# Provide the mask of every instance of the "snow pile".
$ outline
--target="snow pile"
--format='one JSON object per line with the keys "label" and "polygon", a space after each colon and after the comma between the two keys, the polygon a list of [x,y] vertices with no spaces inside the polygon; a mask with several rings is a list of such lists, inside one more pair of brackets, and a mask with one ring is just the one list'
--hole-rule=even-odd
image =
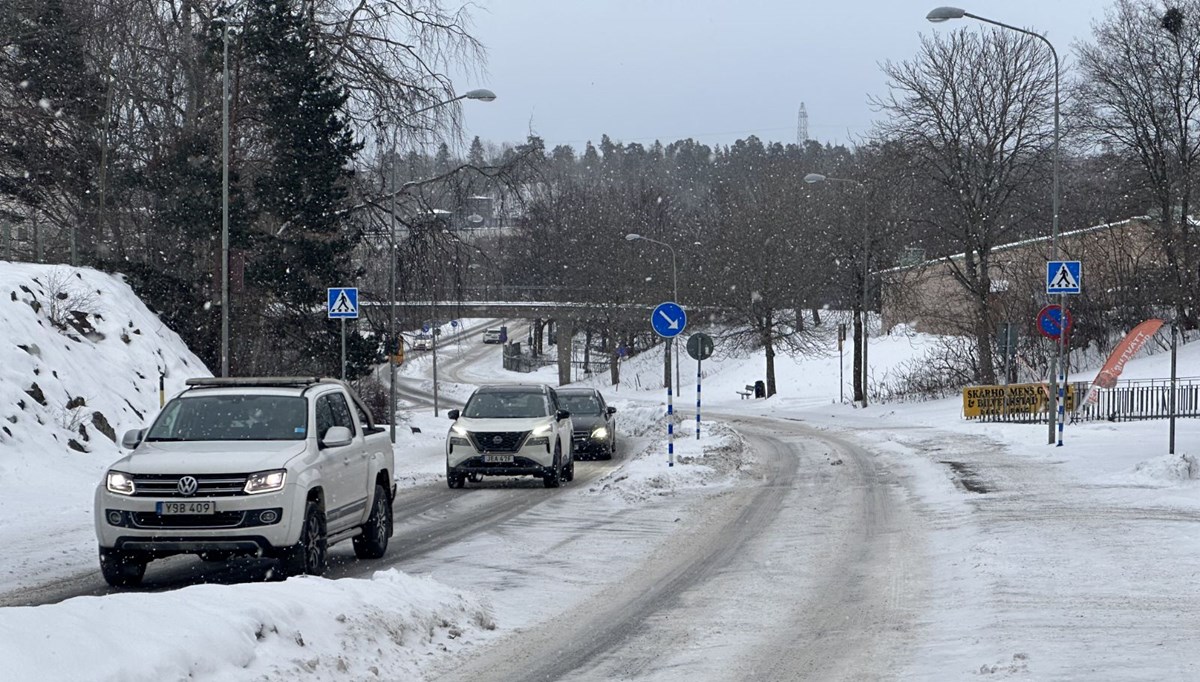
{"label": "snow pile", "polygon": [[1136,465],[1131,476],[1150,484],[1168,482],[1190,481],[1200,479],[1200,463],[1195,456],[1187,454],[1180,455],[1166,455],[1141,462]]}
{"label": "snow pile", "polygon": [[[451,651],[495,628],[489,608],[474,598],[427,578],[418,578],[391,570],[377,572],[371,580],[298,578],[279,583],[228,586],[200,585],[160,594],[120,594],[99,598],[78,598],[47,606],[9,608],[0,621],[0,654],[7,680],[80,680],[85,661],[88,680],[122,682],[169,680],[418,679],[420,660],[436,652]],[[85,623],[89,636],[83,637],[68,623]]]}
{"label": "snow pile", "polygon": [[649,446],[597,481],[589,491],[594,494],[612,495],[630,503],[639,503],[654,497],[674,495],[682,491],[700,488],[718,488],[734,485],[752,460],[744,441],[738,433],[722,422],[701,422],[701,439],[695,439],[694,421],[681,431],[677,424],[674,448],[674,466],[670,466],[665,429],[665,417],[657,423],[663,430],[662,437],[653,439]]}

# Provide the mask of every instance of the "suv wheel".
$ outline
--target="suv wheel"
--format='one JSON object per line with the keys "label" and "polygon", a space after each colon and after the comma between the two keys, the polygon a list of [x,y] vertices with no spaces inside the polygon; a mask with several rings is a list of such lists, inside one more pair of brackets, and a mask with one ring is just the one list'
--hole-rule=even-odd
{"label": "suv wheel", "polygon": [[280,570],[284,578],[299,575],[311,575],[320,576],[325,572],[327,544],[325,533],[325,520],[324,515],[315,501],[309,501],[306,507],[304,524],[299,541],[296,545],[286,548],[279,560]]}
{"label": "suv wheel", "polygon": [[102,575],[108,584],[115,587],[135,587],[140,585],[145,572],[148,561],[139,555],[117,549],[100,548],[99,557]]}
{"label": "suv wheel", "polygon": [[465,487],[466,477],[464,474],[454,472],[448,469],[446,478],[447,480],[448,487],[452,489],[457,489]]}
{"label": "suv wheel", "polygon": [[549,471],[543,474],[543,479],[544,487],[549,488],[556,488],[560,486],[563,478],[563,468],[561,462],[561,445],[557,445],[553,461]]}
{"label": "suv wheel", "polygon": [[568,482],[573,481],[575,472],[575,460],[573,452],[572,453],[570,460],[566,468],[565,468],[563,476],[564,480]]}
{"label": "suv wheel", "polygon": [[374,498],[370,515],[363,529],[362,534],[353,538],[353,545],[356,556],[360,559],[376,559],[381,557],[385,554],[392,531],[392,508],[385,489],[382,485],[375,485]]}

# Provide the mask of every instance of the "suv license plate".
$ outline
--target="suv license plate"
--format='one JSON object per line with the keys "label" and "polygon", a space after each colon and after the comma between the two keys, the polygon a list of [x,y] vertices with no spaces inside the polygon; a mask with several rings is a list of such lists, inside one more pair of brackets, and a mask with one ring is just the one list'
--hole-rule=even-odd
{"label": "suv license plate", "polygon": [[189,501],[187,502],[156,502],[156,510],[158,515],[200,515],[215,514],[217,510],[214,502],[210,501]]}
{"label": "suv license plate", "polygon": [[513,463],[513,455],[484,455],[484,463]]}

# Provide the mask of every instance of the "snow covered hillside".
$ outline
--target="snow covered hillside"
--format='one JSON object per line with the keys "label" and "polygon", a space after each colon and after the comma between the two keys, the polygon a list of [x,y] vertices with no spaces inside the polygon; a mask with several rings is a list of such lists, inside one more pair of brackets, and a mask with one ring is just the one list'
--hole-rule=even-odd
{"label": "snow covered hillside", "polygon": [[[92,534],[90,492],[109,463],[118,458],[119,438],[125,430],[145,425],[159,408],[159,380],[162,375],[168,397],[182,389],[185,378],[210,375],[201,360],[141,302],[120,277],[85,268],[0,262],[0,515],[7,520],[0,531],[0,540],[19,561],[6,563],[0,571],[0,584],[7,576],[34,575],[53,566],[55,558]],[[60,545],[45,542],[46,536],[76,539]]]}

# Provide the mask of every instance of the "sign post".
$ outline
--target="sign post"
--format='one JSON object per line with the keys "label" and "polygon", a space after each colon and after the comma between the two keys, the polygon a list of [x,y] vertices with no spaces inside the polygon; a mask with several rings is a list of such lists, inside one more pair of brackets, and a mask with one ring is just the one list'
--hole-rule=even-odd
{"label": "sign post", "polygon": [[327,288],[327,319],[339,319],[341,323],[341,380],[346,381],[346,342],[345,319],[355,319],[359,318],[358,289],[354,287]]}
{"label": "sign post", "polygon": [[701,362],[711,356],[714,348],[714,342],[709,335],[702,333],[696,333],[689,337],[687,343],[687,351],[689,356],[697,360],[697,388],[696,411],[696,439],[700,440],[701,424]]}
{"label": "sign post", "polygon": [[[1082,277],[1082,261],[1047,261],[1046,280],[1046,293],[1050,295],[1059,294],[1059,305],[1065,314],[1067,310],[1066,295],[1077,295],[1081,293]],[[1063,429],[1065,418],[1065,409],[1064,404],[1067,379],[1066,358],[1068,331],[1065,327],[1058,341],[1058,356],[1059,376],[1057,391],[1057,423],[1058,437],[1057,446],[1063,446]]]}
{"label": "sign post", "polygon": [[[686,327],[687,318],[684,309],[675,302],[663,302],[654,308],[651,315],[651,325],[656,334],[670,342],[674,349],[674,340]],[[668,457],[668,466],[673,468],[674,462],[673,440],[674,436],[672,386],[668,376],[667,387]]]}
{"label": "sign post", "polygon": [[844,404],[844,344],[847,334],[847,327],[845,323],[839,323],[838,328],[839,371],[839,402]]}

